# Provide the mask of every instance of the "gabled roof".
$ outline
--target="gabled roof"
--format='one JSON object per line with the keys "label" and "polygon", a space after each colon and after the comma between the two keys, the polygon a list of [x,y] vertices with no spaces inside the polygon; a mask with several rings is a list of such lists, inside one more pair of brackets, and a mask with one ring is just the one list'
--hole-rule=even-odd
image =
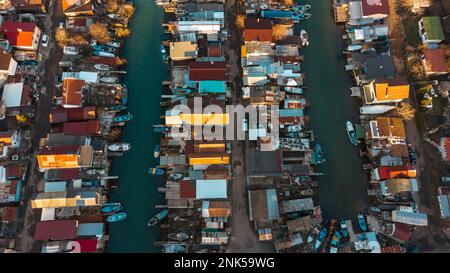
{"label": "gabled roof", "polygon": [[410,88],[409,83],[405,79],[401,78],[397,78],[393,79],[379,79],[375,80],[375,93],[377,101],[387,101],[392,100],[405,99],[409,98],[409,94]]}
{"label": "gabled roof", "polygon": [[65,135],[91,135],[98,134],[100,130],[100,124],[99,120],[87,120],[89,121],[72,122],[68,122],[64,123],[63,127],[63,131]]}
{"label": "gabled roof", "polygon": [[5,34],[6,38],[12,46],[33,46],[33,41],[34,31],[36,27],[36,24],[31,22],[16,22],[8,21],[3,23],[1,27],[0,31]]}
{"label": "gabled roof", "polygon": [[6,71],[9,70],[10,64],[12,59],[12,55],[11,53],[7,53],[0,49],[0,70]]}
{"label": "gabled roof", "polygon": [[426,32],[427,40],[444,40],[445,38],[439,16],[430,16],[428,17],[423,17],[422,19],[424,27]]}
{"label": "gabled roof", "polygon": [[361,1],[362,7],[362,12],[363,16],[377,15],[378,14],[389,15],[389,7],[388,0],[363,0]]}
{"label": "gabled roof", "polygon": [[425,65],[425,69],[427,72],[448,73],[448,67],[446,58],[445,53],[443,49],[438,48],[436,49],[429,49],[425,51],[424,57]]}
{"label": "gabled roof", "polygon": [[189,65],[189,80],[192,81],[213,80],[226,81],[226,66],[225,62],[218,61],[220,62],[191,62]]}
{"label": "gabled roof", "polygon": [[84,80],[69,78],[67,78],[63,80],[62,95],[63,98],[62,103],[68,105],[81,105],[82,99],[82,89],[84,86],[85,82]]}
{"label": "gabled roof", "polygon": [[401,118],[387,117],[378,117],[376,118],[378,127],[379,135],[383,137],[400,137],[404,138],[406,136],[405,131],[403,120]]}
{"label": "gabled roof", "polygon": [[81,12],[85,12],[92,11],[93,9],[93,5],[90,0],[62,0],[63,12],[66,13]]}
{"label": "gabled roof", "polygon": [[75,220],[58,220],[54,221],[37,222],[34,237],[35,240],[67,240],[76,238],[77,228],[78,222]]}

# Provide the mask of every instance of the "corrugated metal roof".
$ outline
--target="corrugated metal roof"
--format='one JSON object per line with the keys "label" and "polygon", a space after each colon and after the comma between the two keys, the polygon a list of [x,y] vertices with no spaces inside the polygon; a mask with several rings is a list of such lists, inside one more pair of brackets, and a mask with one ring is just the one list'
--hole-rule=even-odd
{"label": "corrugated metal roof", "polygon": [[227,180],[223,179],[219,180],[197,180],[196,183],[196,198],[199,199],[226,199],[227,197]]}
{"label": "corrugated metal roof", "polygon": [[77,236],[96,236],[101,235],[103,234],[104,224],[102,223],[82,223],[84,224],[79,224],[79,226],[77,232]]}
{"label": "corrugated metal roof", "polygon": [[66,190],[67,183],[64,181],[60,181],[62,182],[46,182],[44,186],[44,192],[65,192]]}
{"label": "corrugated metal roof", "polygon": [[276,191],[276,189],[269,189],[266,191],[267,197],[267,203],[268,219],[271,220],[275,220],[279,218],[279,212],[278,201]]}

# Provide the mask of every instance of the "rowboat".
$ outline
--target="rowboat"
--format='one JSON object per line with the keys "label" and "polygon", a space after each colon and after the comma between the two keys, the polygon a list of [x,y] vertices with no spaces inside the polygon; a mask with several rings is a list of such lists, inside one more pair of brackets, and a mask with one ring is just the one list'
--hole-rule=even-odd
{"label": "rowboat", "polygon": [[95,63],[94,68],[98,70],[106,71],[110,70],[110,66],[105,64],[96,64]]}
{"label": "rowboat", "polygon": [[148,222],[148,226],[152,226],[157,224],[158,223],[168,215],[168,210],[166,209],[164,209],[151,218]]}
{"label": "rowboat", "polygon": [[333,236],[330,245],[330,253],[337,253],[340,241],[342,237],[341,233],[338,231],[336,231]]}
{"label": "rowboat", "polygon": [[121,203],[107,203],[103,205],[101,209],[102,213],[116,213],[122,210],[123,209],[123,205],[122,207]]}
{"label": "rowboat", "polygon": [[320,145],[321,144],[316,144],[315,149],[315,154],[317,163],[323,163],[325,160],[323,155],[323,151]]}
{"label": "rowboat", "polygon": [[358,223],[362,231],[365,232],[367,231],[367,226],[364,215],[363,214],[359,214],[357,217],[358,219]]}
{"label": "rowboat", "polygon": [[346,126],[346,130],[350,140],[353,145],[357,145],[357,137],[356,132],[353,125],[350,121],[347,121]]}
{"label": "rowboat", "polygon": [[325,239],[328,232],[328,230],[327,228],[323,228],[320,232],[315,241],[313,249],[314,252],[317,252],[321,245]]}
{"label": "rowboat", "polygon": [[160,153],[160,145],[156,144],[158,145],[155,145],[154,152],[154,157],[157,158],[159,157]]}
{"label": "rowboat", "polygon": [[303,48],[304,47],[309,45],[308,37],[308,33],[304,30],[301,30],[300,35],[301,40]]}
{"label": "rowboat", "polygon": [[108,150],[116,152],[120,152],[127,151],[131,148],[131,144],[123,142],[117,142],[119,143],[115,143],[108,145]]}
{"label": "rowboat", "polygon": [[180,233],[174,233],[168,234],[167,238],[171,240],[178,241],[184,241],[188,239],[189,239],[189,235],[183,232],[178,232]]}
{"label": "rowboat", "polygon": [[149,174],[157,175],[160,176],[158,175],[162,175],[166,172],[162,169],[158,168],[149,168]]}
{"label": "rowboat", "polygon": [[114,222],[122,221],[126,219],[127,215],[126,213],[122,212],[120,213],[114,214],[107,217],[106,220],[106,221],[111,223]]}
{"label": "rowboat", "polygon": [[131,113],[127,113],[129,114],[121,115],[117,116],[113,118],[113,121],[116,122],[125,122],[131,120],[133,117]]}

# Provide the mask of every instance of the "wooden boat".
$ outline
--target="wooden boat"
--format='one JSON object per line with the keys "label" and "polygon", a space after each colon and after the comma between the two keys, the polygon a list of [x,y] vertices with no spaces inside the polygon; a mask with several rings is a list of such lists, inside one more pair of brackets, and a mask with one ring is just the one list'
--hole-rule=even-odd
{"label": "wooden boat", "polygon": [[325,160],[323,155],[323,151],[320,145],[321,144],[316,144],[315,149],[315,154],[317,163],[323,163]]}
{"label": "wooden boat", "polygon": [[327,228],[323,228],[320,232],[316,239],[314,244],[313,251],[316,252],[318,251],[321,245],[325,239],[327,235],[328,231],[328,229]]}
{"label": "wooden boat", "polygon": [[162,169],[158,168],[149,168],[149,174],[156,175],[158,175],[159,176],[164,174],[166,172]]}
{"label": "wooden boat", "polygon": [[105,203],[101,208],[102,213],[116,213],[122,210],[123,209],[123,205],[122,207],[121,203]]}
{"label": "wooden boat", "polygon": [[95,63],[94,68],[98,70],[106,71],[110,70],[110,66],[105,64],[96,64]]}
{"label": "wooden boat", "polygon": [[336,231],[333,235],[330,245],[330,253],[337,253],[340,241],[342,237],[341,233],[338,231]]}
{"label": "wooden boat", "polygon": [[301,40],[303,48],[304,47],[309,45],[308,37],[308,33],[304,30],[301,30],[300,35]]}
{"label": "wooden boat", "polygon": [[127,214],[123,212],[119,213],[118,213],[108,216],[106,219],[106,221],[111,223],[113,222],[117,222],[125,220],[127,216]]}
{"label": "wooden boat", "polygon": [[108,145],[108,150],[116,152],[120,152],[127,151],[131,148],[131,144],[123,142],[117,142],[119,143],[115,143]]}
{"label": "wooden boat", "polygon": [[367,231],[367,226],[365,218],[363,214],[360,214],[357,216],[358,220],[358,224],[362,231],[365,232]]}
{"label": "wooden boat", "polygon": [[124,115],[115,116],[113,119],[114,122],[125,122],[131,120],[133,116],[131,115],[133,114],[129,113]]}
{"label": "wooden boat", "polygon": [[310,196],[314,194],[313,190],[311,188],[307,188],[309,189],[301,190],[300,193],[301,195],[306,196]]}
{"label": "wooden boat", "polygon": [[105,83],[115,83],[119,81],[119,78],[117,77],[101,77],[100,80],[100,82]]}
{"label": "wooden boat", "polygon": [[158,223],[168,215],[168,210],[166,209],[164,209],[151,218],[148,222],[148,226],[152,226],[157,224]]}
{"label": "wooden boat", "polygon": [[348,229],[346,222],[344,219],[341,219],[340,224],[340,229],[342,234],[344,238],[349,236]]}
{"label": "wooden boat", "polygon": [[154,157],[157,158],[159,157],[160,153],[160,145],[156,144],[158,145],[155,145],[154,152]]}
{"label": "wooden boat", "polygon": [[346,124],[346,130],[350,140],[353,145],[357,145],[357,137],[356,132],[353,125],[350,121],[347,121]]}
{"label": "wooden boat", "polygon": [[189,235],[183,232],[178,232],[180,233],[174,233],[168,234],[167,238],[170,240],[179,241],[184,241],[189,239]]}
{"label": "wooden boat", "polygon": [[184,175],[180,173],[175,173],[177,174],[171,174],[169,175],[169,179],[174,180],[178,180],[182,179]]}
{"label": "wooden boat", "polygon": [[364,47],[361,45],[351,45],[347,46],[346,50],[349,51],[356,51],[361,49]]}
{"label": "wooden boat", "polygon": [[121,105],[114,105],[112,106],[106,107],[105,110],[108,111],[115,112],[119,112],[127,109],[127,106]]}

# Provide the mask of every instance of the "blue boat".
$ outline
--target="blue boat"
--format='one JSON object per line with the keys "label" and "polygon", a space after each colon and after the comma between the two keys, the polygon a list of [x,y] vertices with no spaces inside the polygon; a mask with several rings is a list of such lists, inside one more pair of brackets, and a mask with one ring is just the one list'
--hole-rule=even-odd
{"label": "blue boat", "polygon": [[127,105],[128,99],[128,91],[126,87],[123,87],[122,92],[121,101],[122,105]]}
{"label": "blue boat", "polygon": [[166,49],[165,48],[163,44],[161,44],[161,52],[163,61],[164,61],[166,62],[168,58]]}
{"label": "blue boat", "polygon": [[122,111],[127,109],[127,106],[121,105],[112,105],[114,106],[110,106],[106,108],[107,111],[118,112]]}
{"label": "blue boat", "polygon": [[170,244],[172,245],[168,245],[164,246],[163,252],[166,253],[178,253],[185,252],[186,250],[185,246],[180,244]]}
{"label": "blue boat", "polygon": [[294,12],[290,11],[275,10],[271,10],[267,9],[261,11],[261,16],[262,18],[277,19],[292,19],[294,15]]}
{"label": "blue boat", "polygon": [[116,213],[122,210],[123,209],[123,205],[122,207],[121,203],[107,203],[103,205],[101,209],[102,213]]}
{"label": "blue boat", "polygon": [[340,223],[340,227],[343,237],[347,237],[349,236],[348,229],[346,222],[344,219],[341,219]]}
{"label": "blue boat", "polygon": [[328,232],[328,230],[327,228],[323,228],[320,232],[318,236],[315,241],[313,249],[314,252],[317,252],[321,245],[325,239]]}
{"label": "blue boat", "polygon": [[111,223],[113,222],[117,222],[125,220],[127,216],[127,214],[123,212],[115,214],[114,214],[107,217],[106,220],[106,221]]}
{"label": "blue boat", "polygon": [[149,168],[149,174],[157,175],[159,176],[164,174],[166,172],[162,169],[158,168]]}
{"label": "blue boat", "polygon": [[160,153],[160,145],[156,144],[158,145],[155,145],[154,152],[154,157],[157,158],[159,157]]}
{"label": "blue boat", "polygon": [[117,116],[113,118],[113,121],[116,122],[125,122],[131,120],[133,117],[131,113],[128,113],[128,114]]}
{"label": "blue boat", "polygon": [[336,231],[333,236],[330,245],[330,253],[337,253],[340,241],[342,237],[341,233],[338,231]]}
{"label": "blue boat", "polygon": [[159,133],[164,133],[170,131],[170,128],[169,127],[159,126],[158,127],[154,127],[154,132]]}
{"label": "blue boat", "polygon": [[363,214],[359,214],[357,218],[358,218],[358,222],[359,226],[363,232],[366,232],[367,230],[367,226],[365,218]]}
{"label": "blue boat", "polygon": [[157,224],[158,223],[168,215],[168,210],[166,209],[164,209],[154,216],[148,221],[148,226],[152,226]]}
{"label": "blue boat", "polygon": [[316,162],[317,164],[322,163],[325,161],[323,154],[323,151],[321,146],[319,145],[321,144],[316,144],[315,147],[315,152]]}
{"label": "blue boat", "polygon": [[94,51],[98,51],[110,53],[115,53],[116,49],[115,47],[110,47],[108,46],[98,45],[97,44],[92,46]]}
{"label": "blue boat", "polygon": [[348,134],[350,140],[353,145],[357,145],[357,137],[356,132],[353,125],[350,121],[347,121],[346,126],[346,130]]}

